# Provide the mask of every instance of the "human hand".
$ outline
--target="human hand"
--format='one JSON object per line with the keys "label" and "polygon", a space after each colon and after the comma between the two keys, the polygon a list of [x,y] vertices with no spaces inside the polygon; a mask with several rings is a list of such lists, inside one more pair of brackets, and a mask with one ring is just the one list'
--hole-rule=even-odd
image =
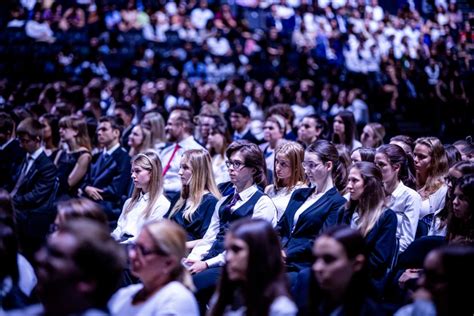
{"label": "human hand", "polygon": [[421,269],[406,269],[400,277],[398,281],[399,285],[401,288],[405,288],[406,283],[410,280],[414,279],[419,278]]}
{"label": "human hand", "polygon": [[103,198],[101,194],[104,191],[102,190],[91,186],[87,186],[84,190],[87,195],[88,196],[92,199],[96,201],[99,200],[103,200]]}
{"label": "human hand", "polygon": [[189,266],[188,271],[193,275],[197,273],[201,272],[207,269],[208,267],[207,263],[203,261],[188,259],[186,259],[185,264]]}

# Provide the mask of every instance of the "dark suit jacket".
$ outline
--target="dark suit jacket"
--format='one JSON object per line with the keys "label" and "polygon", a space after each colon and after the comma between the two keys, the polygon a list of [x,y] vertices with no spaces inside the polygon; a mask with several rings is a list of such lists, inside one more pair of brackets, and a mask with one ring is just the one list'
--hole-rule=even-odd
{"label": "dark suit jacket", "polygon": [[[202,239],[208,228],[218,200],[216,197],[209,193],[204,195],[200,205],[194,213],[191,221],[189,221],[183,217],[183,207],[176,213],[170,218],[181,226],[186,230],[187,234],[187,240],[190,241],[200,239]],[[168,218],[171,211],[176,203],[173,203],[164,218]]]}
{"label": "dark suit jacket", "polygon": [[[59,183],[57,179],[57,169],[51,160],[50,160],[43,151],[33,163],[13,198],[13,203],[16,214],[20,232],[26,238],[37,239],[39,241],[46,235],[50,224],[54,218],[55,209],[54,204]],[[18,173],[15,178],[15,183],[20,175]]]}
{"label": "dark suit jacket", "polygon": [[243,135],[241,139],[244,140],[246,140],[253,143],[258,144],[256,145],[263,143],[257,139],[251,132],[250,130],[245,134]]}
{"label": "dark suit jacket", "polygon": [[[367,247],[369,272],[372,279],[374,287],[381,293],[385,286],[385,279],[392,262],[392,259],[396,254],[398,250],[396,236],[397,225],[398,225],[396,214],[392,210],[386,209],[373,228],[365,237]],[[354,210],[346,210],[345,208],[341,208],[338,215],[338,223],[342,223],[350,225],[351,220]]]}
{"label": "dark suit jacket", "polygon": [[5,188],[9,193],[14,187],[16,182],[14,181],[15,177],[24,158],[26,153],[20,146],[18,140],[13,140],[2,150],[0,150],[0,188]]}
{"label": "dark suit jacket", "polygon": [[297,211],[314,191],[314,188],[302,188],[297,190],[292,194],[287,209],[277,225],[277,229],[281,237],[282,246],[285,251],[287,256],[286,263],[288,271],[298,271],[304,268],[311,266],[313,258],[312,253],[312,246],[315,239],[318,234],[327,228],[335,224],[337,219],[337,211],[346,201],[334,187],[328,191],[318,200],[300,215],[298,221],[293,230],[294,220],[294,216]]}
{"label": "dark suit jacket", "polygon": [[[101,194],[104,200],[102,201],[96,201],[103,206],[108,215],[114,210],[122,208],[124,197],[128,195],[128,191],[130,183],[130,172],[131,168],[129,154],[121,147],[117,148],[106,161],[104,158],[102,152],[95,156],[95,161],[91,166],[82,186],[83,190],[87,186],[92,186],[104,190]],[[115,214],[118,218],[119,213]]]}

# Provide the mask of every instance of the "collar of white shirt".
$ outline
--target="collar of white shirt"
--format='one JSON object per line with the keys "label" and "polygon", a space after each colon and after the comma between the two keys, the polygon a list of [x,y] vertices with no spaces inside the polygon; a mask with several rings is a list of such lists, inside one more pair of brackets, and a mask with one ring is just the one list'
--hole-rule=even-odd
{"label": "collar of white shirt", "polygon": [[38,148],[35,152],[34,151],[31,155],[27,155],[27,158],[31,158],[32,160],[36,160],[39,156],[44,150],[43,147]]}
{"label": "collar of white shirt", "polygon": [[241,192],[239,192],[240,200],[242,201],[246,201],[257,191],[257,187],[255,184],[246,189]]}
{"label": "collar of white shirt", "polygon": [[0,145],[0,150],[4,150],[14,139],[15,138],[10,138],[9,140],[2,145]]}
{"label": "collar of white shirt", "polygon": [[108,150],[107,151],[104,147],[103,153],[105,154],[112,155],[114,151],[118,149],[120,147],[120,143],[117,143],[117,144]]}

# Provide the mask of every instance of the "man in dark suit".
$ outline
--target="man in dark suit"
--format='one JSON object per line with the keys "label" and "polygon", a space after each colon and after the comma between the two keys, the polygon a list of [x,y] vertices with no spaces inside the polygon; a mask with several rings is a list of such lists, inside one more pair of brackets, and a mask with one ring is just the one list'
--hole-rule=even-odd
{"label": "man in dark suit", "polygon": [[58,184],[57,177],[57,170],[54,164],[46,155],[43,148],[41,147],[43,128],[42,124],[38,120],[31,118],[26,118],[18,126],[17,133],[21,147],[26,151],[26,155],[23,160],[18,172],[14,178],[15,185],[11,192],[12,199],[18,222],[20,235],[20,240],[25,251],[29,255],[39,247],[47,233],[50,224],[54,218],[54,203]]}
{"label": "man in dark suit", "polygon": [[82,186],[83,194],[103,206],[109,220],[113,221],[117,219],[121,210],[123,202],[127,196],[130,183],[130,158],[128,154],[120,144],[121,128],[115,117],[108,116],[100,118],[97,130],[97,138],[98,142],[103,148],[103,152],[96,155],[95,160],[90,169]]}
{"label": "man in dark suit", "polygon": [[132,123],[133,117],[134,119],[135,112],[132,106],[126,103],[120,102],[115,106],[115,114],[122,122],[123,127],[122,134],[120,141],[122,146],[128,151],[131,148],[128,144],[128,139],[134,126]]}
{"label": "man in dark suit", "polygon": [[262,143],[254,136],[250,130],[250,123],[251,119],[250,116],[250,112],[247,107],[243,106],[235,106],[229,110],[230,123],[233,130],[234,130],[233,135],[233,140],[247,140],[251,142],[257,144]]}
{"label": "man in dark suit", "polygon": [[1,112],[0,115],[0,188],[6,189],[7,191],[11,191],[16,183],[13,180],[20,165],[25,155],[25,151],[20,147],[20,143],[15,137],[15,124],[12,118],[7,113]]}

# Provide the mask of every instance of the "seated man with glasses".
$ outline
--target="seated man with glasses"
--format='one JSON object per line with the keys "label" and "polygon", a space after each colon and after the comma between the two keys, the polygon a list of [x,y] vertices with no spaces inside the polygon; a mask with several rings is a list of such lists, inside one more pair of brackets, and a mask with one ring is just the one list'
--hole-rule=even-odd
{"label": "seated man with glasses", "polygon": [[217,204],[208,229],[202,240],[194,247],[185,262],[189,267],[189,271],[194,275],[193,280],[197,289],[197,296],[202,314],[205,314],[206,305],[214,291],[221,269],[225,262],[224,245],[224,237],[231,223],[241,218],[248,217],[265,219],[275,226],[276,222],[276,209],[270,198],[260,190],[258,186],[265,187],[266,180],[265,176],[266,170],[263,155],[257,145],[246,141],[235,141],[228,148],[226,154],[230,178],[235,190],[234,194],[223,197]]}

